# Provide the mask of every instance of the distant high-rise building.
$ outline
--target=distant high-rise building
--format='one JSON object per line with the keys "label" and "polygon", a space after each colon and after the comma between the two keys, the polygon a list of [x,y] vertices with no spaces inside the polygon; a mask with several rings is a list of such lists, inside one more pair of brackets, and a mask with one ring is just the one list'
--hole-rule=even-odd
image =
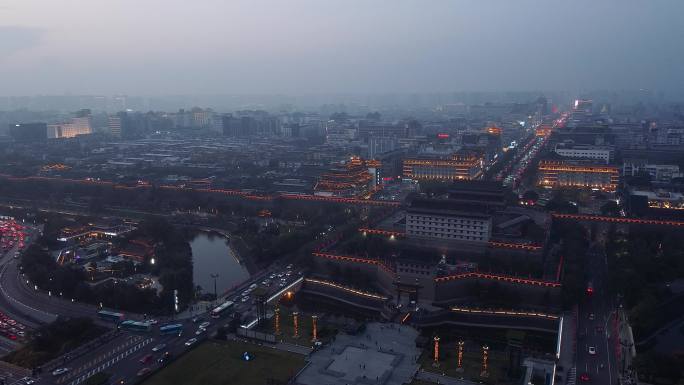
{"label": "distant high-rise building", "polygon": [[389,137],[370,137],[368,140],[368,159],[378,159],[378,155],[393,151],[397,148],[397,139]]}
{"label": "distant high-rise building", "polygon": [[111,135],[118,137],[121,137],[122,133],[122,120],[121,116],[116,115],[114,116],[109,116],[108,119],[108,125]]}
{"label": "distant high-rise building", "polygon": [[197,107],[192,109],[191,114],[192,114],[191,119],[191,124],[193,128],[209,128],[211,124],[214,113],[211,109],[202,109]]}
{"label": "distant high-rise building", "polygon": [[76,113],[69,123],[52,124],[48,126],[47,134],[49,138],[72,138],[81,135],[85,135],[92,134],[91,113],[89,109],[84,109],[77,112]]}
{"label": "distant high-rise building", "polygon": [[235,118],[232,114],[225,114],[221,117],[222,121],[223,135],[229,137],[238,137],[242,136],[241,123],[240,119]]}
{"label": "distant high-rise building", "polygon": [[45,141],[47,138],[47,123],[17,123],[15,124],[9,124],[9,131],[10,135],[15,142],[34,142]]}

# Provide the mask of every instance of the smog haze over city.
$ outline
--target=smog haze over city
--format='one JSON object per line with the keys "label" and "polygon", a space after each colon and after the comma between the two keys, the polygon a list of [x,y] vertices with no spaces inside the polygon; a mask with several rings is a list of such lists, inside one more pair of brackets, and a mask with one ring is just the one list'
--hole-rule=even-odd
{"label": "smog haze over city", "polygon": [[271,0],[201,1],[191,3],[173,0],[70,1],[3,0],[0,9],[2,95],[109,94],[149,95],[210,94],[407,93],[467,91],[592,90],[648,89],[680,94],[684,85],[681,44],[684,28],[679,17],[684,11],[682,1],[547,1],[531,0],[509,1],[359,1]]}
{"label": "smog haze over city", "polygon": [[0,385],[418,385],[437,384],[460,385],[679,385],[684,384],[684,1],[679,0],[393,0],[196,0],[0,0]]}

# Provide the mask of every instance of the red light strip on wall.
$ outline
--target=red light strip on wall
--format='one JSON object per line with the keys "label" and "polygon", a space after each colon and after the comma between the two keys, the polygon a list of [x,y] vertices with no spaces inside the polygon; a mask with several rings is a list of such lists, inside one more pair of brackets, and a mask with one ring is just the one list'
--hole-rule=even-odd
{"label": "red light strip on wall", "polygon": [[556,282],[521,278],[510,276],[498,275],[475,272],[471,272],[467,273],[462,273],[443,277],[435,278],[435,282],[443,282],[452,280],[456,280],[472,278],[477,278],[501,281],[512,283],[548,287],[560,287],[562,283]]}
{"label": "red light strip on wall", "polygon": [[619,217],[612,217],[588,215],[572,214],[552,213],[552,218],[577,220],[582,221],[589,221],[610,222],[615,223],[638,224],[653,225],[676,226],[680,227],[684,226],[684,222],[674,221],[643,219]]}
{"label": "red light strip on wall", "polygon": [[559,319],[559,316],[551,314],[535,312],[530,312],[510,310],[494,310],[471,308],[456,307],[452,307],[450,310],[453,312],[476,314],[499,315],[507,316],[530,317],[549,319],[555,320]]}

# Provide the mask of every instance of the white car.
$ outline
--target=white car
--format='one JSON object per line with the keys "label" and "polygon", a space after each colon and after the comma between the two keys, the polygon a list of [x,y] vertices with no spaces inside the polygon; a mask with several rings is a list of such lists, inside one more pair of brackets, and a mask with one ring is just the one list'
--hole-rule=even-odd
{"label": "white car", "polygon": [[25,377],[20,380],[22,384],[29,385],[35,384],[35,380],[29,377]]}
{"label": "white car", "polygon": [[243,298],[242,296],[241,302],[245,303],[246,302],[250,299],[249,298],[248,296],[244,296]]}
{"label": "white car", "polygon": [[154,347],[152,349],[153,352],[157,352],[160,351],[166,347],[166,344],[162,344],[164,343],[157,345]]}
{"label": "white car", "polygon": [[206,329],[202,328],[199,328],[195,333],[195,335],[199,336],[200,335],[204,333],[205,331],[206,333]]}
{"label": "white car", "polygon": [[65,368],[59,368],[54,370],[52,373],[53,376],[58,376],[67,373],[69,370],[69,368]]}
{"label": "white car", "polygon": [[189,340],[185,342],[185,346],[190,346],[197,342],[197,339],[196,338],[193,338],[189,339]]}
{"label": "white car", "polygon": [[204,329],[205,329],[209,326],[210,326],[211,323],[207,321],[204,322],[199,325],[199,328]]}
{"label": "white car", "polygon": [[588,352],[590,355],[594,355],[596,354],[596,350],[595,347],[591,346],[588,348]]}

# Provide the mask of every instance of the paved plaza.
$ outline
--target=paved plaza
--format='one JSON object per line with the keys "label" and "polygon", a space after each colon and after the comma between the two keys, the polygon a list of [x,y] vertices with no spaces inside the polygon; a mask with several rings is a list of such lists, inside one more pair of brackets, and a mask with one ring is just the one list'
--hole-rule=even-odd
{"label": "paved plaza", "polygon": [[356,335],[339,334],[334,341],[318,351],[311,354],[308,365],[296,379],[296,383],[302,385],[359,385],[363,384],[372,385],[399,385],[409,383],[420,366],[415,362],[421,351],[415,346],[415,340],[418,335],[417,331],[411,327],[395,324],[372,323],[368,325],[365,331]]}

